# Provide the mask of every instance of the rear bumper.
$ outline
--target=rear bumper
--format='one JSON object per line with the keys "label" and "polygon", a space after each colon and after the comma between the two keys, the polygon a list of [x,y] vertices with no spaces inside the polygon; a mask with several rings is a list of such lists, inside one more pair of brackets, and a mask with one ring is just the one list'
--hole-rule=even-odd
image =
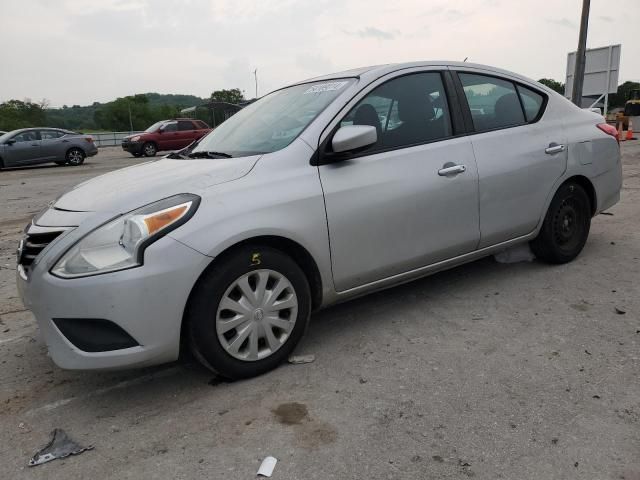
{"label": "rear bumper", "polygon": [[85,149],[85,153],[87,157],[91,157],[96,155],[98,153],[98,149],[96,145],[94,144],[93,144],[87,149]]}

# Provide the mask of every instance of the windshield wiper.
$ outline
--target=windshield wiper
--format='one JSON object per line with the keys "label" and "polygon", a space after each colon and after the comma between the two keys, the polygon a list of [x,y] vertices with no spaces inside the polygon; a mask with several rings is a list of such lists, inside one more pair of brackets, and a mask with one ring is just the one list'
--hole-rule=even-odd
{"label": "windshield wiper", "polygon": [[232,155],[223,152],[207,151],[200,151],[196,152],[193,152],[188,155],[189,158],[232,158]]}

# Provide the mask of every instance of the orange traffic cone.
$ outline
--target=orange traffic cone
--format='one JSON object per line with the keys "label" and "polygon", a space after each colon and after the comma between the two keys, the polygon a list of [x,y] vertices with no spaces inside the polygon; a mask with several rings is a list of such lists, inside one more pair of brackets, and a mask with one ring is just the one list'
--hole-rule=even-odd
{"label": "orange traffic cone", "polygon": [[632,121],[633,120],[629,119],[628,127],[626,136],[625,140],[632,140],[633,138],[633,132]]}

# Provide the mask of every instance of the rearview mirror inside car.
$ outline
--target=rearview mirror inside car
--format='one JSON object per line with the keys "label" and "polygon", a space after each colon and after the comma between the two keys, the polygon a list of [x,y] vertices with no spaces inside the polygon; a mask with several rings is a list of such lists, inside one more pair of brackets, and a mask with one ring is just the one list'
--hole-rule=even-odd
{"label": "rearview mirror inside car", "polygon": [[375,126],[365,125],[347,125],[338,129],[334,135],[332,141],[332,146],[333,152],[337,153],[352,152],[374,144],[377,140],[377,132]]}

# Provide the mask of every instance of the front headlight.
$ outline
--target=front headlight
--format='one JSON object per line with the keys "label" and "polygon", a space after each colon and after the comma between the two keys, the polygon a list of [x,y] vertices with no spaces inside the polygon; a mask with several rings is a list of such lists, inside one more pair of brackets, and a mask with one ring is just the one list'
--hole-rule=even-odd
{"label": "front headlight", "polygon": [[141,135],[137,135],[130,138],[130,140],[131,142],[135,142],[139,141],[141,137],[139,136]]}
{"label": "front headlight", "polygon": [[50,272],[58,277],[71,278],[100,274],[134,267],[142,265],[144,249],[153,242],[184,223],[194,215],[201,198],[192,194],[179,194],[148,205],[116,218],[97,228],[82,238],[63,255]]}

